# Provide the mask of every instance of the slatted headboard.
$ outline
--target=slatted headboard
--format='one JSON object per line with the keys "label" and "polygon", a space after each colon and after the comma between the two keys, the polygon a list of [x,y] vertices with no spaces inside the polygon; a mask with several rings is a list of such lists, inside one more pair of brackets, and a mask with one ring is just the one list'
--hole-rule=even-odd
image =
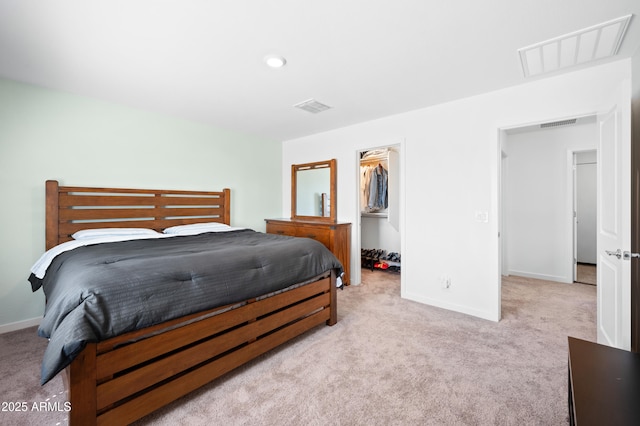
{"label": "slatted headboard", "polygon": [[163,190],[107,188],[59,186],[58,181],[48,180],[46,184],[46,250],[60,243],[71,240],[71,235],[78,230],[84,229],[126,227],[149,228],[160,232],[170,226],[202,222],[217,222],[230,224],[230,189],[224,189],[218,192]]}

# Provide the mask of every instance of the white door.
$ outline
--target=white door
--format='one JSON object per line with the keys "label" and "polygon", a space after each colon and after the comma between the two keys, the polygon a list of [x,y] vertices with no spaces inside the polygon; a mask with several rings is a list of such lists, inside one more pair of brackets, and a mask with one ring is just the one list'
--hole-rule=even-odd
{"label": "white door", "polygon": [[597,266],[597,307],[597,339],[599,343],[628,350],[630,349],[631,329],[630,322],[630,261],[624,259],[623,253],[630,250],[630,238],[631,234],[630,219],[630,94],[628,81],[621,85],[610,110],[598,116],[599,139],[598,152],[598,163]]}

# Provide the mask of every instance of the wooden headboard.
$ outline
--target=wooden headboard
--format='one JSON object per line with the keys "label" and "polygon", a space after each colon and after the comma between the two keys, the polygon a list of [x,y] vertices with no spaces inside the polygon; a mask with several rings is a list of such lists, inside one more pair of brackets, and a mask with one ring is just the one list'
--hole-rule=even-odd
{"label": "wooden headboard", "polygon": [[230,189],[224,189],[218,192],[135,189],[58,186],[58,181],[48,180],[46,184],[46,249],[70,240],[73,233],[82,229],[126,227],[147,228],[159,231],[171,226],[203,222],[217,222],[230,224]]}

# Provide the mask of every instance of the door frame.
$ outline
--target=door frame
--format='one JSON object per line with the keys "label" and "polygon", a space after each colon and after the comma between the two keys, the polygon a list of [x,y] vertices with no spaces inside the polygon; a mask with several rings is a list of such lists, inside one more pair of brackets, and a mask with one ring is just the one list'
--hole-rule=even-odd
{"label": "door frame", "polygon": [[[636,253],[640,253],[640,95],[634,99],[632,96],[631,107],[631,213],[631,252]],[[631,350],[634,352],[640,352],[640,259],[632,258],[631,261]]]}
{"label": "door frame", "polygon": [[[360,186],[361,182],[360,177],[360,156],[362,152],[378,149],[389,148],[397,148],[399,156],[399,207],[400,211],[399,216],[400,254],[406,252],[405,248],[406,240],[404,237],[405,223],[405,214],[406,210],[405,203],[405,156],[406,146],[404,138],[399,138],[394,142],[382,143],[357,149],[354,153],[355,169],[356,191],[354,195],[356,210],[355,219],[352,228],[352,241],[355,240],[356,247],[352,249],[352,265],[354,256],[357,259],[356,268],[352,267],[353,285],[361,285],[361,258],[359,254],[362,245],[361,238],[361,229]],[[405,291],[405,283],[404,274],[400,273],[401,297],[404,297]]]}
{"label": "door frame", "polygon": [[[577,160],[578,154],[595,152],[597,156],[597,147],[596,149],[580,150],[575,150],[571,151],[571,168],[571,173],[573,197],[572,219],[573,223],[573,282],[577,282],[578,246],[578,226],[577,219],[578,187],[579,183],[578,178],[578,167]],[[594,194],[597,198],[597,188],[596,190],[596,194]],[[596,168],[598,166],[596,160]],[[597,213],[597,205],[596,207],[596,215]]]}
{"label": "door frame", "polygon": [[[553,117],[538,121],[522,123],[498,128],[498,142],[497,146],[498,164],[498,177],[497,181],[498,191],[498,203],[497,207],[498,217],[498,262],[499,276],[505,275],[508,258],[508,253],[504,246],[509,237],[507,232],[504,231],[505,221],[504,208],[505,204],[503,186],[507,177],[507,170],[502,169],[509,164],[506,160],[508,156],[504,149],[505,142],[508,137],[507,131],[526,127],[537,126],[544,123],[576,119],[580,119],[597,117],[597,112],[589,112],[591,113],[578,114],[569,116]],[[569,176],[567,182],[567,189],[571,195],[566,202],[571,205],[571,211],[575,210],[575,174],[573,168],[573,160],[575,153],[591,151],[594,149],[578,149],[567,151],[567,160]],[[498,293],[498,320],[501,319],[502,279],[500,278]],[[571,246],[573,254],[572,259],[575,259],[576,254],[575,243],[575,229],[573,230]],[[573,229],[575,221],[572,213],[570,219]],[[575,262],[572,266],[573,274],[573,279],[575,282]]]}

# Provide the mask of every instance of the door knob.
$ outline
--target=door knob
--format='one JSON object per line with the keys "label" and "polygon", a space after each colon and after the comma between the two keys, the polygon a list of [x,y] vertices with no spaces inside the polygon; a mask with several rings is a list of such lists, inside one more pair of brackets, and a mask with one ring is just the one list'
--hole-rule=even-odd
{"label": "door knob", "polygon": [[605,250],[606,254],[610,256],[614,256],[618,258],[619,260],[622,256],[622,251],[619,249],[618,249],[615,251]]}
{"label": "door knob", "polygon": [[629,260],[632,258],[640,258],[640,253],[633,253],[629,251],[626,251],[622,252],[620,248],[615,251],[605,250],[606,254],[610,256],[614,256],[618,258],[618,259],[622,258],[625,260]]}

